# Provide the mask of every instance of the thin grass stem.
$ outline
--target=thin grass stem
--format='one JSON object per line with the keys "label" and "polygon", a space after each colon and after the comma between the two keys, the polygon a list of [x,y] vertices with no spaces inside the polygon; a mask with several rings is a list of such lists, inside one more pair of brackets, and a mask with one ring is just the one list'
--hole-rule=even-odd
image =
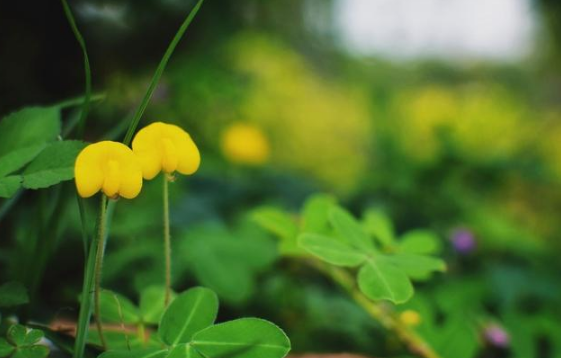
{"label": "thin grass stem", "polygon": [[92,90],[91,79],[91,71],[88,53],[84,39],[78,28],[71,10],[66,0],[61,0],[66,17],[70,25],[75,37],[81,48],[83,55],[85,78],[85,93],[82,105],[82,110],[80,116],[78,128],[78,136],[79,138],[83,137],[87,115],[88,115],[91,94]]}
{"label": "thin grass stem", "polygon": [[187,29],[195,17],[201,6],[204,0],[199,0],[182,24],[170,43],[155,72],[144,96],[131,121],[127,132],[123,141],[124,145],[129,145],[131,142],[134,134],[141,118],[154,92],[165,69],[167,64],[175,49]]}

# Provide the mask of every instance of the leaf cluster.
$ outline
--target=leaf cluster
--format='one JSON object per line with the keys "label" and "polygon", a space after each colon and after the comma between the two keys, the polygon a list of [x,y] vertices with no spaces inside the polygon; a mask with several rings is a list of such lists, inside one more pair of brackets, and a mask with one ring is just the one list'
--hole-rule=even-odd
{"label": "leaf cluster", "polygon": [[[280,328],[265,320],[254,318],[246,318],[215,324],[218,311],[218,299],[215,293],[209,289],[201,287],[196,287],[178,295],[162,314],[157,331],[156,345],[150,348],[110,350],[102,354],[99,358],[145,358],[149,357],[168,358],[220,358],[224,357],[235,358],[284,358],[290,350],[290,342],[288,338]],[[163,303],[158,300],[141,299],[140,309],[136,311],[135,306],[119,297],[120,305],[122,309],[120,316],[123,321],[134,322],[140,319],[155,321],[160,314],[156,304],[163,308]],[[110,318],[115,318],[117,313],[111,309],[111,305],[106,304],[104,316]],[[105,300],[112,299],[108,295]]]}
{"label": "leaf cluster", "polygon": [[334,199],[325,195],[315,195],[306,201],[299,220],[295,220],[288,214],[276,208],[266,207],[257,209],[253,216],[258,223],[281,238],[280,251],[286,255],[295,256],[303,256],[310,254],[332,265],[356,269],[359,289],[368,297],[374,300],[387,300],[396,304],[402,304],[410,299],[414,292],[412,281],[423,281],[429,279],[434,272],[445,271],[446,267],[442,260],[431,255],[440,251],[440,243],[438,237],[430,230],[415,230],[407,232],[398,239],[390,219],[379,211],[368,211],[361,222],[342,207],[336,204]]}

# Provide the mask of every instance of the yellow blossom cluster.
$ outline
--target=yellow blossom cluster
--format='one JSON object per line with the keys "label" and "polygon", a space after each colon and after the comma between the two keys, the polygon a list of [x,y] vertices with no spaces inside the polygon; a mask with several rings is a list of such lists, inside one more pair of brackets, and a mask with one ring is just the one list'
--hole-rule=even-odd
{"label": "yellow blossom cluster", "polygon": [[121,197],[129,199],[135,198],[141,191],[143,178],[147,180],[152,179],[162,171],[169,175],[176,172],[187,175],[194,174],[200,165],[200,154],[197,147],[187,132],[177,126],[160,122],[156,122],[145,127],[137,133],[132,143],[132,149],[121,143],[110,141],[103,141],[91,144],[82,150],[75,161],[75,181],[78,192],[81,197],[88,198],[101,191],[109,197]]}

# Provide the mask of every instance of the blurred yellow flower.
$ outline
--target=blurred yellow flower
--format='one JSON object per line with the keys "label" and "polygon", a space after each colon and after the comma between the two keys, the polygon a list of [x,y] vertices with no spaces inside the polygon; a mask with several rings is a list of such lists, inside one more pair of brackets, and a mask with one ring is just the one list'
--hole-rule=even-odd
{"label": "blurred yellow flower", "polygon": [[130,148],[121,143],[109,141],[103,141],[97,143],[91,144],[84,148],[77,157],[75,164],[75,181],[78,192],[81,197],[86,198],[93,196],[100,190],[109,197],[113,197],[120,196],[129,199],[136,197],[142,189],[142,173],[140,163],[133,153]]}
{"label": "blurred yellow flower", "polygon": [[162,170],[167,174],[171,174],[176,171],[182,174],[187,175],[193,174],[199,168],[200,162],[200,152],[188,133],[178,126],[159,122],[155,122],[145,127],[138,132],[132,142],[132,150],[139,160],[142,168],[143,177],[148,180],[152,179],[159,174]]}
{"label": "blurred yellow flower", "polygon": [[402,312],[401,312],[399,317],[402,322],[407,325],[412,327],[417,326],[421,323],[421,317],[419,313],[413,310],[406,310]]}
{"label": "blurred yellow flower", "polygon": [[421,163],[430,163],[436,160],[452,147],[464,156],[478,160],[485,161],[516,155],[517,150],[533,140],[533,132],[526,105],[507,90],[500,87],[474,85],[469,87],[446,87],[430,86],[406,92],[398,96],[396,103],[397,112],[401,115],[399,123],[390,123],[393,133],[401,143],[404,153]]}
{"label": "blurred yellow flower", "polygon": [[309,177],[330,190],[346,196],[354,191],[371,167],[372,122],[369,96],[361,86],[355,86],[325,75],[293,49],[269,37],[248,32],[231,40],[229,53],[235,70],[250,80],[244,96],[236,108],[235,115],[257,125],[268,133],[270,146],[270,160],[276,167]]}
{"label": "blurred yellow flower", "polygon": [[268,140],[260,129],[252,125],[241,123],[235,123],[226,129],[223,133],[221,143],[222,150],[224,154],[230,161],[243,164],[256,165],[264,164],[269,158],[270,150]]}

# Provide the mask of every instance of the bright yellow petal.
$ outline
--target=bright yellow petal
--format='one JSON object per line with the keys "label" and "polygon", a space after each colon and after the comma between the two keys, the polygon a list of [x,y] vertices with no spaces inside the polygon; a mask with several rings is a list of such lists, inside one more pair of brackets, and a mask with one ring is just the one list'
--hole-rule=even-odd
{"label": "bright yellow petal", "polygon": [[188,133],[178,126],[172,125],[167,125],[166,134],[172,141],[175,147],[178,161],[176,170],[180,173],[186,175],[190,175],[197,171],[200,165],[200,152]]}
{"label": "bright yellow petal", "polygon": [[97,193],[102,187],[104,176],[100,161],[103,155],[102,148],[96,144],[89,145],[82,150],[76,159],[74,173],[75,171],[75,181],[78,193],[81,197],[86,198],[90,197]]}
{"label": "bright yellow petal", "polygon": [[131,199],[136,197],[140,192],[142,188],[142,173],[139,167],[137,170],[130,170],[125,172],[121,179],[121,184],[119,194],[123,197],[127,199]]}
{"label": "bright yellow petal", "polygon": [[108,156],[112,158],[110,160],[109,158],[105,164],[105,174],[104,181],[102,187],[103,192],[109,197],[115,197],[119,192],[121,184],[121,178],[124,173],[118,160],[109,151]]}
{"label": "bright yellow petal", "polygon": [[148,180],[153,179],[162,169],[162,151],[161,140],[164,124],[160,122],[155,122],[141,129],[135,136],[132,143],[132,148],[134,153],[138,158],[141,164],[144,178]]}
{"label": "bright yellow petal", "polygon": [[178,151],[176,146],[174,142],[168,137],[164,137],[162,140],[162,147],[163,151],[162,156],[162,169],[167,173],[173,173],[177,169],[178,165]]}

